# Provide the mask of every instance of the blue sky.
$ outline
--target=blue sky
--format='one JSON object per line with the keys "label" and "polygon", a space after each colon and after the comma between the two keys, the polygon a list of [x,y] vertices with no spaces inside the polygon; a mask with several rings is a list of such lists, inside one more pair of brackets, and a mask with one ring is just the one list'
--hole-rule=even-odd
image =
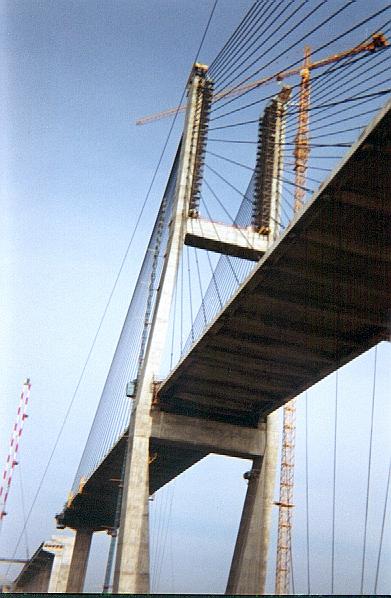
{"label": "blue sky", "polygon": [[[1,195],[1,294],[3,298],[1,347],[0,458],[6,458],[8,439],[15,416],[21,383],[27,375],[32,379],[31,406],[22,441],[20,461],[0,539],[0,556],[12,554],[23,523],[20,472],[27,511],[64,417],[146,193],[170,123],[164,120],[147,127],[135,127],[134,119],[178,104],[213,2],[113,0],[101,1],[3,1],[0,6],[2,15],[1,154],[5,167]],[[248,469],[248,463],[211,456],[159,494],[151,505],[155,590],[223,592],[245,488],[242,473]],[[66,500],[103,386],[180,134],[178,122],[84,379],[27,527],[30,553],[55,531],[53,516]],[[341,500],[338,515],[339,563],[337,592],[357,591],[368,436],[368,422],[373,352],[345,368],[341,374],[341,458],[339,468]],[[329,538],[333,382],[331,378],[309,392],[311,459],[312,530],[314,535],[313,592],[329,592]],[[371,515],[371,564],[375,557],[390,445],[389,430],[390,347],[384,344],[380,347]],[[220,0],[200,57],[209,64],[252,3],[242,0]],[[98,592],[108,537],[100,534],[95,540],[86,589]],[[303,407],[301,401],[298,414],[297,489],[297,529],[303,521]],[[304,533],[295,531],[295,553],[298,588],[305,592],[305,576],[302,561]],[[385,564],[390,558],[390,529],[386,534],[379,591],[389,592],[391,583]],[[357,1],[357,19],[365,12],[365,1]],[[25,539],[21,541],[17,556],[25,555]],[[155,547],[158,536],[165,549]],[[385,2],[373,2],[373,10]],[[270,574],[269,591],[274,586]]]}

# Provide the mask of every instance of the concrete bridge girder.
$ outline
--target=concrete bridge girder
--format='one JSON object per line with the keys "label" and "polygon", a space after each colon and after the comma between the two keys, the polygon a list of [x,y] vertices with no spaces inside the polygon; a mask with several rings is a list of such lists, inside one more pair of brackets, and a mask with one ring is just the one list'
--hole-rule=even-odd
{"label": "concrete bridge girder", "polygon": [[160,411],[152,412],[152,419],[151,440],[159,441],[165,444],[174,444],[180,452],[181,447],[193,447],[199,450],[203,450],[208,453],[213,453],[247,459],[251,459],[263,456],[265,450],[266,434],[266,424],[262,423],[259,428],[253,428],[245,427],[193,417],[184,416]]}
{"label": "concrete bridge girder", "polygon": [[184,241],[185,245],[187,245],[236,257],[256,261],[266,252],[270,243],[269,235],[262,235],[255,231],[252,227],[244,228],[224,224],[217,222],[213,222],[199,218],[188,218],[186,224],[186,231]]}
{"label": "concrete bridge girder", "polygon": [[26,563],[21,572],[12,584],[11,592],[20,593],[64,593],[68,591],[67,586],[70,575],[71,567],[71,561],[73,553],[75,536],[53,536],[50,540],[43,543]]}

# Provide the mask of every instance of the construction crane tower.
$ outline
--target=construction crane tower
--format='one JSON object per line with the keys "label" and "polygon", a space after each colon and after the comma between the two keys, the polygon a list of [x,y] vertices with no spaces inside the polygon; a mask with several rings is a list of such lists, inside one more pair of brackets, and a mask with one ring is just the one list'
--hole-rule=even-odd
{"label": "construction crane tower", "polygon": [[24,425],[24,421],[28,417],[27,412],[27,408],[30,396],[31,383],[28,377],[23,384],[22,390],[19,401],[15,422],[11,434],[8,453],[5,464],[1,481],[0,492],[0,527],[7,513],[6,510],[6,506],[12,482],[13,473],[16,465],[18,465],[18,457],[19,447]]}

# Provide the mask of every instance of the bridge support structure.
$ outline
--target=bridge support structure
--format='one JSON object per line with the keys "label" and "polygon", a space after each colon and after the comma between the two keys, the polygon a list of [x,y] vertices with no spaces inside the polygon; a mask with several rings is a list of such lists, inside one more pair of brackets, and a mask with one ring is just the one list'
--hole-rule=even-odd
{"label": "bridge support structure", "polygon": [[71,563],[74,546],[74,536],[67,536],[54,536],[49,540],[41,544],[32,557],[28,560],[20,573],[13,583],[10,590],[14,593],[53,593],[60,594],[68,592],[67,587],[68,581],[71,574]]}
{"label": "bridge support structure", "polygon": [[195,65],[189,80],[188,93],[188,101],[175,196],[175,200],[164,264],[147,346],[135,399],[135,407],[130,424],[121,514],[113,588],[114,593],[149,593],[149,519],[148,515],[149,497],[149,446],[152,426],[151,409],[153,398],[153,383],[159,371],[169,322],[171,304],[185,231],[185,221],[190,209],[193,186],[193,176],[196,164],[198,143],[202,133],[200,120],[202,97],[202,91],[205,85],[207,68],[201,65]]}
{"label": "bridge support structure", "polygon": [[67,586],[71,572],[71,565],[75,542],[75,537],[59,536],[54,536],[51,541],[44,542],[43,549],[53,554],[54,558],[47,593],[63,593],[67,592]]}
{"label": "bridge support structure", "polygon": [[263,456],[254,456],[252,468],[248,473],[248,486],[237,538],[227,585],[226,594],[244,595],[253,594],[264,594],[267,570],[268,550],[276,471],[278,450],[278,416],[276,412],[268,416],[266,427],[265,450]]}
{"label": "bridge support structure", "polygon": [[[204,103],[211,100],[210,82],[206,78],[207,67],[196,63],[190,77],[188,87],[188,103],[182,140],[174,203],[164,263],[142,367],[138,380],[133,412],[129,428],[123,494],[113,586],[113,593],[149,593],[149,535],[150,453],[151,441],[178,446],[185,444],[193,463],[210,452],[253,458],[258,469],[261,464],[263,453],[261,437],[264,430],[221,422],[204,420],[196,425],[196,418],[187,417],[178,424],[178,414],[167,413],[154,414],[154,387],[162,360],[181,253],[184,243],[232,255],[257,259],[266,251],[272,239],[272,226],[265,226],[265,232],[251,228],[239,230],[234,227],[219,227],[212,223],[201,226],[198,214],[198,198],[203,158],[201,154],[205,143],[206,121],[202,119],[208,114],[208,106]],[[260,530],[255,531],[258,522],[267,530],[269,518],[264,499],[266,490],[274,479],[274,469],[270,479],[271,461],[268,457],[264,460],[261,475],[254,494],[252,482],[250,495],[260,502],[252,507],[251,516],[246,506],[243,520],[251,520],[251,524],[242,525],[241,539],[245,526],[247,540],[242,540],[241,563],[248,559],[264,563],[268,532],[263,533],[262,546],[251,547],[252,539]],[[274,184],[269,200],[274,200],[273,215],[278,214],[278,190]],[[251,578],[255,593],[259,593],[264,575]],[[184,435],[185,419],[190,426],[191,434]],[[246,588],[245,575],[239,575],[241,588]],[[281,161],[272,158],[273,174]],[[274,135],[275,147],[281,148],[280,140]],[[269,224],[275,221],[270,213]],[[247,436],[241,443],[239,439],[242,435]],[[160,429],[155,421],[160,417]],[[194,447],[193,461],[192,456],[191,443]],[[256,449],[250,449],[251,442]]]}
{"label": "bridge support structure", "polygon": [[270,528],[274,494],[279,439],[277,411],[267,417],[267,421],[254,428],[207,420],[200,418],[170,414],[156,410],[152,412],[152,429],[151,438],[156,448],[156,442],[177,447],[178,452],[182,449],[191,449],[252,460],[252,467],[246,476],[248,486],[227,585],[226,593],[240,595],[265,593]]}
{"label": "bridge support structure", "polygon": [[72,558],[70,564],[68,579],[66,587],[66,593],[82,593],[83,591],[88,562],[88,559],[91,545],[93,530],[87,529],[77,529],[73,549]]}
{"label": "bridge support structure", "polygon": [[266,441],[266,423],[261,423],[258,428],[239,426],[227,423],[208,420],[191,416],[176,415],[157,410],[153,410],[152,418],[151,441],[155,444],[175,446],[179,451],[184,448],[198,452],[200,451],[205,454],[212,453],[246,459],[261,459],[265,453]]}

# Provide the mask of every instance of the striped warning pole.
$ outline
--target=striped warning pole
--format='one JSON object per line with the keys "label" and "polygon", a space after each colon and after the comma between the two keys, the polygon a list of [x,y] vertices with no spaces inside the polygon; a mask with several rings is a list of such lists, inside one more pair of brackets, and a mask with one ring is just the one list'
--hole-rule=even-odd
{"label": "striped warning pole", "polygon": [[23,384],[22,392],[20,396],[16,419],[12,431],[10,440],[8,453],[1,481],[0,492],[0,522],[1,524],[6,514],[6,505],[12,481],[12,478],[15,467],[18,463],[17,459],[20,441],[22,434],[25,420],[28,416],[27,413],[27,409],[30,396],[31,383],[28,377]]}

